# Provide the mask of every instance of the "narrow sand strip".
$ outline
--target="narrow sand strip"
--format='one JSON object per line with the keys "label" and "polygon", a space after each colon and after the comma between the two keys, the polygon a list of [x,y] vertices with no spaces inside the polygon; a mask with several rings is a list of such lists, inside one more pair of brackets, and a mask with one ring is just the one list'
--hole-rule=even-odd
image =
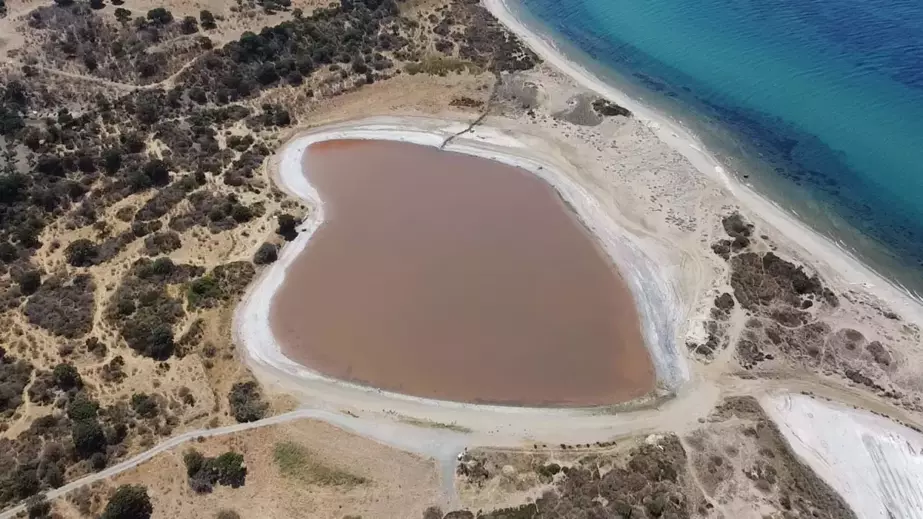
{"label": "narrow sand strip", "polygon": [[678,122],[656,111],[605,82],[587,69],[567,58],[551,40],[535,32],[518,19],[508,5],[509,0],[482,0],[483,5],[508,29],[519,37],[547,63],[574,79],[584,87],[631,110],[638,119],[647,123],[659,139],[680,153],[703,174],[721,183],[748,211],[757,215],[778,231],[774,236],[787,238],[786,242],[803,250],[803,257],[812,259],[814,268],[822,269],[822,275],[826,277],[836,276],[848,284],[861,286],[871,294],[891,304],[895,310],[917,323],[923,323],[923,299],[884,277],[857,259],[834,241],[816,232],[794,215],[756,192],[725,171],[719,162],[692,133]]}
{"label": "narrow sand strip", "polygon": [[[474,131],[453,140],[446,150],[488,158],[532,172],[553,186],[574,209],[583,223],[597,238],[627,281],[638,308],[644,338],[651,355],[661,389],[674,392],[689,377],[685,359],[677,344],[677,333],[682,313],[668,273],[659,267],[670,263],[653,258],[655,252],[645,250],[642,242],[616,224],[587,191],[560,172],[562,167],[539,155],[511,136],[489,128],[479,127]],[[386,392],[332,379],[294,362],[283,354],[271,331],[269,317],[272,297],[284,281],[286,269],[309,242],[311,237],[324,221],[324,203],[303,172],[303,156],[308,146],[319,141],[342,139],[378,139],[399,141],[439,147],[447,137],[466,128],[465,124],[431,119],[383,117],[328,127],[303,134],[289,141],[279,153],[275,179],[282,189],[309,202],[314,208],[294,241],[283,248],[279,258],[252,286],[238,309],[235,321],[235,337],[252,361],[306,380],[322,381],[378,393],[389,397],[448,406],[473,407],[466,404],[435,401]],[[502,406],[476,406],[480,408],[506,408]]]}

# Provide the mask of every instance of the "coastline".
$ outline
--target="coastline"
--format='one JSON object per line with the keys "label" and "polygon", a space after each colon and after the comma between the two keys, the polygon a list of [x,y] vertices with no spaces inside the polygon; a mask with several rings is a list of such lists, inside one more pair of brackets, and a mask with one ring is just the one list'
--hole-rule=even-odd
{"label": "coastline", "polygon": [[889,304],[916,323],[923,323],[923,299],[866,265],[839,244],[814,230],[795,215],[743,183],[726,171],[695,136],[680,124],[604,81],[584,67],[565,56],[551,41],[519,19],[508,5],[511,0],[482,0],[482,4],[500,23],[517,36],[549,65],[576,81],[579,85],[627,108],[663,142],[688,160],[699,172],[723,186],[748,211],[778,231],[779,235],[787,237],[787,243],[800,249],[797,254],[801,259],[811,258],[808,264],[828,277],[835,276],[848,285],[858,285],[871,294]]}
{"label": "coastline", "polygon": [[[330,126],[299,134],[285,144],[272,167],[275,182],[284,191],[309,203],[314,209],[301,225],[297,238],[283,248],[278,260],[264,271],[251,286],[237,310],[233,332],[236,342],[242,345],[245,354],[252,362],[299,379],[317,381],[378,394],[393,398],[442,406],[502,410],[510,409],[546,411],[556,409],[472,404],[428,399],[384,391],[328,377],[293,361],[283,354],[271,331],[269,316],[272,297],[284,281],[287,268],[309,243],[312,235],[324,222],[324,203],[303,172],[303,154],[312,143],[345,138],[393,140],[437,147],[442,145],[446,138],[466,128],[466,124],[435,119],[380,117]],[[589,192],[558,169],[559,165],[549,158],[539,157],[524,144],[511,136],[490,128],[479,127],[463,137],[455,139],[444,149],[494,160],[527,170],[547,182],[574,210],[577,216],[610,257],[628,284],[640,315],[645,343],[655,368],[658,389],[653,396],[623,404],[644,404],[657,398],[656,393],[674,394],[690,377],[685,357],[677,343],[683,313],[668,272],[657,269],[666,263],[650,258],[657,253],[645,250],[644,245],[612,220]]]}

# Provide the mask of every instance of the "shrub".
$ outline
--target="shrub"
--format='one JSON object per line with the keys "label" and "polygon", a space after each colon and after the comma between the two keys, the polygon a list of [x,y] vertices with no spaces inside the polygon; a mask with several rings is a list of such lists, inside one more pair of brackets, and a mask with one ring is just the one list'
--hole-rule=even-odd
{"label": "shrub", "polygon": [[194,449],[190,449],[184,453],[183,458],[187,471],[187,477],[192,477],[200,471],[202,470],[206,462],[206,457]]}
{"label": "shrub", "polygon": [[100,519],[149,519],[152,514],[153,508],[145,486],[138,485],[123,485],[118,488],[110,499]]}
{"label": "shrub", "polygon": [[78,239],[68,245],[64,252],[66,258],[69,264],[76,267],[86,267],[95,264],[98,258],[99,254],[98,246],[90,240],[86,239]]}
{"label": "shrub", "polygon": [[70,419],[76,421],[96,419],[98,411],[98,404],[87,396],[84,392],[78,392],[70,402],[67,409],[67,414]]}
{"label": "shrub", "polygon": [[32,366],[27,362],[8,356],[2,356],[2,348],[0,348],[0,416],[12,414],[22,403],[22,397],[24,389],[29,383],[32,372]]}
{"label": "shrub", "polygon": [[45,494],[39,494],[30,498],[26,503],[27,516],[31,519],[42,519],[50,517],[51,505],[46,499]]}
{"label": "shrub", "polygon": [[133,410],[139,415],[145,418],[152,418],[157,416],[159,410],[156,400],[152,397],[144,393],[136,393],[132,395],[130,403]]}
{"label": "shrub", "polygon": [[220,299],[222,295],[218,280],[208,274],[190,283],[186,293],[190,308],[204,307],[211,306],[209,301]]}
{"label": "shrub", "polygon": [[263,243],[254,255],[253,262],[258,265],[263,265],[270,264],[276,261],[278,257],[278,250],[276,245],[269,243]]}
{"label": "shrub", "polygon": [[184,34],[193,34],[198,32],[198,22],[195,17],[191,16],[185,16],[181,23],[181,32]]}
{"label": "shrub", "polygon": [[241,519],[239,514],[235,510],[224,509],[217,512],[214,519]]}
{"label": "shrub", "polygon": [[268,409],[268,404],[263,401],[260,389],[256,382],[252,381],[237,383],[233,385],[229,394],[229,402],[231,409],[233,415],[238,422],[250,422],[262,419]]}
{"label": "shrub", "polygon": [[179,234],[173,231],[168,231],[160,233],[156,233],[144,239],[145,251],[148,255],[153,256],[169,253],[180,248],[182,244]]}
{"label": "shrub", "polygon": [[289,241],[293,240],[297,233],[296,229],[297,221],[294,216],[287,214],[283,214],[278,216],[278,228],[277,233],[287,240]]}
{"label": "shrub", "polygon": [[70,338],[77,338],[89,332],[92,326],[95,303],[94,299],[95,285],[90,274],[79,274],[69,279],[62,276],[56,276],[45,281],[35,293],[30,296],[24,308],[24,312],[30,323],[40,327],[54,334]]}
{"label": "shrub", "polygon": [[160,7],[153,9],[149,10],[147,14],[147,19],[153,22],[161,25],[165,25],[173,21],[173,17],[172,13],[168,10],[162,7]]}
{"label": "shrub", "polygon": [[72,437],[75,450],[80,457],[84,458],[88,458],[96,453],[105,452],[106,444],[106,439],[102,428],[97,419],[94,417],[75,421],[72,425]]}
{"label": "shrub", "polygon": [[207,10],[202,10],[200,13],[200,19],[203,29],[208,30],[212,30],[216,28],[216,24],[214,14]]}
{"label": "shrub", "polygon": [[236,488],[244,484],[247,471],[243,464],[244,460],[243,455],[230,451],[222,454],[208,463],[217,476],[217,482],[223,485],[230,486]]}
{"label": "shrub", "polygon": [[41,285],[41,272],[37,270],[29,270],[20,275],[18,281],[21,293],[25,295],[30,295],[36,292]]}
{"label": "shrub", "polygon": [[244,485],[247,471],[243,464],[244,459],[241,454],[230,451],[215,458],[206,457],[194,449],[191,449],[184,454],[184,462],[190,487],[197,493],[205,493],[210,492],[215,484],[219,484],[235,488]]}
{"label": "shrub", "polygon": [[53,370],[53,376],[55,384],[57,387],[64,391],[82,387],[82,379],[77,369],[72,364],[62,363],[56,366]]}

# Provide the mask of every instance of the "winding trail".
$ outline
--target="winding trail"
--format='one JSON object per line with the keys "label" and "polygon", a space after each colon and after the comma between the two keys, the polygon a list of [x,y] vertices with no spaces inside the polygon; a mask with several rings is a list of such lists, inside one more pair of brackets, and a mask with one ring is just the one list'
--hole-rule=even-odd
{"label": "winding trail", "polygon": [[[236,424],[217,428],[189,431],[169,439],[142,453],[96,473],[91,474],[45,493],[47,500],[53,500],[75,490],[112,477],[138,466],[159,454],[200,438],[220,436],[305,419],[320,420],[361,436],[372,439],[399,449],[434,459],[438,463],[444,496],[450,504],[457,502],[454,486],[454,473],[457,454],[462,451],[467,443],[466,435],[440,429],[425,429],[397,422],[388,423],[319,409],[301,409],[252,422]],[[0,513],[0,519],[11,519],[27,507],[24,503]]]}

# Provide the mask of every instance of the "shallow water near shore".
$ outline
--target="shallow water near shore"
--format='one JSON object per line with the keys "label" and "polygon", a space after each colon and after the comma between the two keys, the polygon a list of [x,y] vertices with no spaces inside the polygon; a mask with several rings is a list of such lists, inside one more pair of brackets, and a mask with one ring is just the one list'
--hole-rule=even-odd
{"label": "shallow water near shore", "polygon": [[643,341],[632,295],[607,256],[547,183],[525,171],[485,159],[407,143],[341,140],[312,144],[305,155],[306,175],[324,201],[325,221],[287,270],[284,282],[272,300],[270,326],[285,355],[327,376],[410,395],[456,401],[520,405],[588,406],[618,403],[645,395],[654,388],[654,369]]}
{"label": "shallow water near shore", "polygon": [[720,1],[656,0],[648,2],[589,0],[511,0],[509,6],[524,23],[552,39],[562,52],[631,95],[676,118],[693,131],[733,172],[880,272],[918,295],[923,291],[923,149],[923,76],[918,65],[923,53],[923,4],[906,1],[834,1],[757,3]]}

